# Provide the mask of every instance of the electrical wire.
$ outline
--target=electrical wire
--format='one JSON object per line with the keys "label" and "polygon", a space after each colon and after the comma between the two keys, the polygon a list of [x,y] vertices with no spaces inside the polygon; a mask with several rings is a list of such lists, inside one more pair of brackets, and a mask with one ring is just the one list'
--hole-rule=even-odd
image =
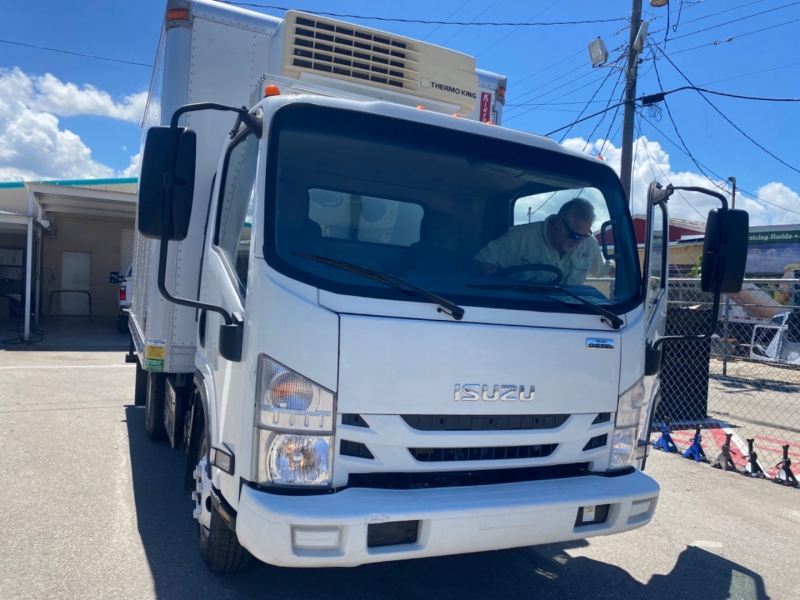
{"label": "electrical wire", "polygon": [[702,86],[714,84],[754,75],[781,69],[789,67],[794,66],[800,65],[800,62],[790,63],[790,64],[761,70],[718,80],[706,82],[699,84]]}
{"label": "electrical wire", "polygon": [[42,46],[3,39],[0,39],[0,43],[37,49],[52,52],[77,56],[87,58],[137,66],[152,68],[153,64],[148,64],[101,56],[81,53],[60,49]]}
{"label": "electrical wire", "polygon": [[[698,162],[691,153],[676,124],[665,97],[663,101],[670,121],[676,134],[682,145],[685,152],[704,176],[717,187],[721,189],[724,189],[708,176]],[[657,80],[660,89],[663,90],[663,86],[658,68],[658,61],[654,61],[654,66]]]}
{"label": "electrical wire", "polygon": [[338,13],[300,9],[271,5],[251,3],[228,0],[218,0],[222,3],[237,6],[285,11],[292,10],[298,10],[311,14],[323,16],[392,22],[423,24],[472,26],[513,26],[532,27],[610,23],[615,22],[626,21],[628,17],[572,21],[534,22],[470,22],[448,21],[414,19]]}
{"label": "electrical wire", "polygon": [[[504,41],[508,40],[512,35],[522,28],[522,26],[519,26],[486,48],[475,55],[475,58],[477,58]],[[555,0],[554,2],[541,11],[532,17],[529,21],[532,21],[540,16],[551,8],[558,4],[561,0]]]}
{"label": "electrical wire", "polygon": [[[464,25],[440,45],[444,46],[461,33],[465,28],[466,30],[467,25]],[[497,4],[499,0],[495,0],[476,16],[470,23],[474,23],[476,19],[484,14],[488,11],[495,5]]]}
{"label": "electrical wire", "polygon": [[789,4],[773,8],[757,13],[714,25],[707,28],[684,34],[670,39],[671,41],[675,41],[724,26],[773,12],[794,6],[800,4],[800,0]]}
{"label": "electrical wire", "polygon": [[[665,181],[669,181],[669,177],[655,160],[649,152],[648,144],[644,142],[644,147],[650,169],[654,180],[658,180],[658,178],[653,167],[654,162],[664,177]],[[699,215],[704,223],[707,219],[679,190],[677,192],[678,197],[685,201],[692,210]],[[638,122],[637,128],[638,132],[637,140],[643,137],[641,126],[642,115],[637,112]]]}
{"label": "electrical wire", "polygon": [[[447,17],[446,21],[448,21],[465,7],[471,2],[471,0],[467,0],[462,5]],[[443,26],[440,24],[421,39],[424,41],[434,33],[439,30]]]}
{"label": "electrical wire", "polygon": [[[606,105],[607,109],[609,107],[614,99],[616,91],[623,76],[624,72],[620,71],[618,75],[617,80]],[[591,141],[591,139],[598,127],[601,125],[605,118],[606,113],[603,113],[602,117],[597,123],[587,138],[582,151],[585,151]],[[609,127],[609,133],[618,113],[619,108],[618,106],[614,116]],[[569,128],[562,138],[562,143],[569,130]],[[588,108],[589,103],[588,102],[585,109]],[[582,116],[583,110],[579,116]]]}
{"label": "electrical wire", "polygon": [[740,99],[774,102],[800,102],[800,98],[787,98],[761,97],[728,93],[702,88],[691,85],[689,86],[685,86],[664,92],[661,92],[666,96],[678,92],[686,90],[693,90],[699,92]]}
{"label": "electrical wire", "polygon": [[[753,199],[786,211],[795,214],[800,215],[800,211],[796,211],[785,207],[767,200],[737,185],[737,191]],[[649,123],[653,128],[678,149],[685,154],[686,153],[681,146],[662,131],[651,121],[643,115],[640,115],[642,119]],[[704,165],[702,166],[721,181],[725,179],[708,167]],[[694,158],[698,163],[702,165],[700,161]]]}
{"label": "electrical wire", "polygon": [[[703,99],[727,122],[746,138],[763,151],[782,164],[794,171],[800,174],[800,170],[786,162],[757,142],[740,128],[711,102],[702,92],[698,92]],[[662,54],[673,67],[686,81],[690,85],[694,87],[694,85],[689,79],[677,66],[670,58],[667,54],[661,51]]]}
{"label": "electrical wire", "polygon": [[800,21],[800,18],[788,21],[743,34],[732,36],[725,40],[703,44],[689,48],[681,49],[671,53],[674,55],[711,46],[718,46],[724,43],[730,42],[752,35],[780,27]]}
{"label": "electrical wire", "polygon": [[[605,85],[609,79],[613,72],[610,68],[607,74],[602,80],[599,86],[591,98],[590,103],[596,97]],[[564,133],[559,141],[559,143],[563,142],[566,137],[572,129],[571,125]],[[578,118],[582,117],[591,104],[587,103],[584,107],[579,113]],[[615,85],[612,95],[609,99],[607,106],[610,105],[611,101],[613,98],[613,94],[617,86]],[[618,77],[617,84],[619,81]]]}
{"label": "electrical wire", "polygon": [[[682,22],[685,25],[717,16],[721,14],[728,14],[733,11],[741,9],[764,1],[765,0],[754,0],[754,1],[734,7],[726,8],[726,9],[687,21]],[[669,31],[669,18],[668,20],[668,24],[665,28],[653,30],[649,35],[654,35],[663,31]],[[681,2],[680,8],[676,11],[669,11],[668,16],[674,13],[678,13],[679,17],[683,7],[684,2]],[[654,17],[651,21],[652,22],[662,17]],[[677,27],[678,23],[673,27],[673,32],[675,32],[675,27]]]}

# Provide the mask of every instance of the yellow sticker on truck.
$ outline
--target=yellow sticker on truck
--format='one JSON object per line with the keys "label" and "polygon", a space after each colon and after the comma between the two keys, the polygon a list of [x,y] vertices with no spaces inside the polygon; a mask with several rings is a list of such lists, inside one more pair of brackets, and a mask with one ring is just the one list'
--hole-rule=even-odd
{"label": "yellow sticker on truck", "polygon": [[165,363],[165,341],[161,340],[151,340],[147,339],[145,347],[145,355],[144,368],[148,371],[163,372]]}

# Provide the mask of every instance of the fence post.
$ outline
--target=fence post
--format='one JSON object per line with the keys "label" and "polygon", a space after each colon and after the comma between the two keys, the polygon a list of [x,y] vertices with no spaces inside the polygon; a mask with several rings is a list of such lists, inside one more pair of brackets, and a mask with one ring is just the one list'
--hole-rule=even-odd
{"label": "fence post", "polygon": [[729,336],[729,315],[730,301],[727,295],[725,296],[724,313],[723,335],[722,346],[723,369],[722,372],[723,377],[727,377],[728,342]]}

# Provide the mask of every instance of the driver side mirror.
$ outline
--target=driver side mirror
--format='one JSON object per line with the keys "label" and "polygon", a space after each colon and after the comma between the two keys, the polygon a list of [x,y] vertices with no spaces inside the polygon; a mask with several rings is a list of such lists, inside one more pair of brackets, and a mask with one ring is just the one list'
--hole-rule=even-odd
{"label": "driver side mirror", "polygon": [[701,266],[701,288],[703,292],[715,292],[719,284],[721,293],[736,293],[741,290],[746,266],[749,226],[749,219],[747,211],[732,209],[712,209],[709,213],[706,227]]}
{"label": "driver side mirror", "polygon": [[[170,156],[170,139],[173,134],[170,127],[150,127],[147,134],[140,173],[138,203],[138,230],[144,237],[179,241],[184,240],[188,232],[193,198],[196,157],[196,133],[188,128],[177,128],[176,138],[173,143],[174,163]],[[166,231],[162,231],[162,211],[165,207],[168,211],[168,221]]]}

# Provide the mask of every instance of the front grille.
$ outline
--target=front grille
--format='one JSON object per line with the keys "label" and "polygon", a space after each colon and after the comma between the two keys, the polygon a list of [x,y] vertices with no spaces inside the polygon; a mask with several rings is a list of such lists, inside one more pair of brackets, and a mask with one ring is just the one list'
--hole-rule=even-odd
{"label": "front grille", "polygon": [[409,448],[409,451],[414,459],[420,462],[444,462],[477,461],[538,458],[550,456],[556,448],[558,444],[546,444],[542,445],[460,448]]}
{"label": "front grille", "polygon": [[606,422],[610,422],[611,418],[611,413],[606,412],[604,413],[599,413],[595,418],[592,423],[594,426],[594,424],[598,424]]}
{"label": "front grille", "polygon": [[551,415],[485,416],[475,415],[402,415],[403,420],[413,429],[421,431],[487,431],[491,430],[502,431],[523,430],[554,429],[559,427],[565,423],[570,416],[567,414]]}
{"label": "front grille", "polygon": [[374,459],[374,455],[370,451],[367,446],[361,443],[345,440],[341,440],[340,447],[340,455],[344,456],[348,456],[366,459]]}
{"label": "front grille", "polygon": [[589,463],[573,463],[575,464],[554,465],[505,469],[496,469],[426,473],[365,473],[349,475],[348,487],[383,489],[416,489],[450,487],[477,486],[534,481],[571,478],[589,475],[588,467]]}
{"label": "front grille", "polygon": [[365,428],[369,429],[369,426],[359,414],[353,414],[346,413],[342,415],[342,425],[346,425]]}
{"label": "front grille", "polygon": [[605,446],[607,443],[608,434],[603,434],[592,438],[587,442],[582,451],[587,451]]}

